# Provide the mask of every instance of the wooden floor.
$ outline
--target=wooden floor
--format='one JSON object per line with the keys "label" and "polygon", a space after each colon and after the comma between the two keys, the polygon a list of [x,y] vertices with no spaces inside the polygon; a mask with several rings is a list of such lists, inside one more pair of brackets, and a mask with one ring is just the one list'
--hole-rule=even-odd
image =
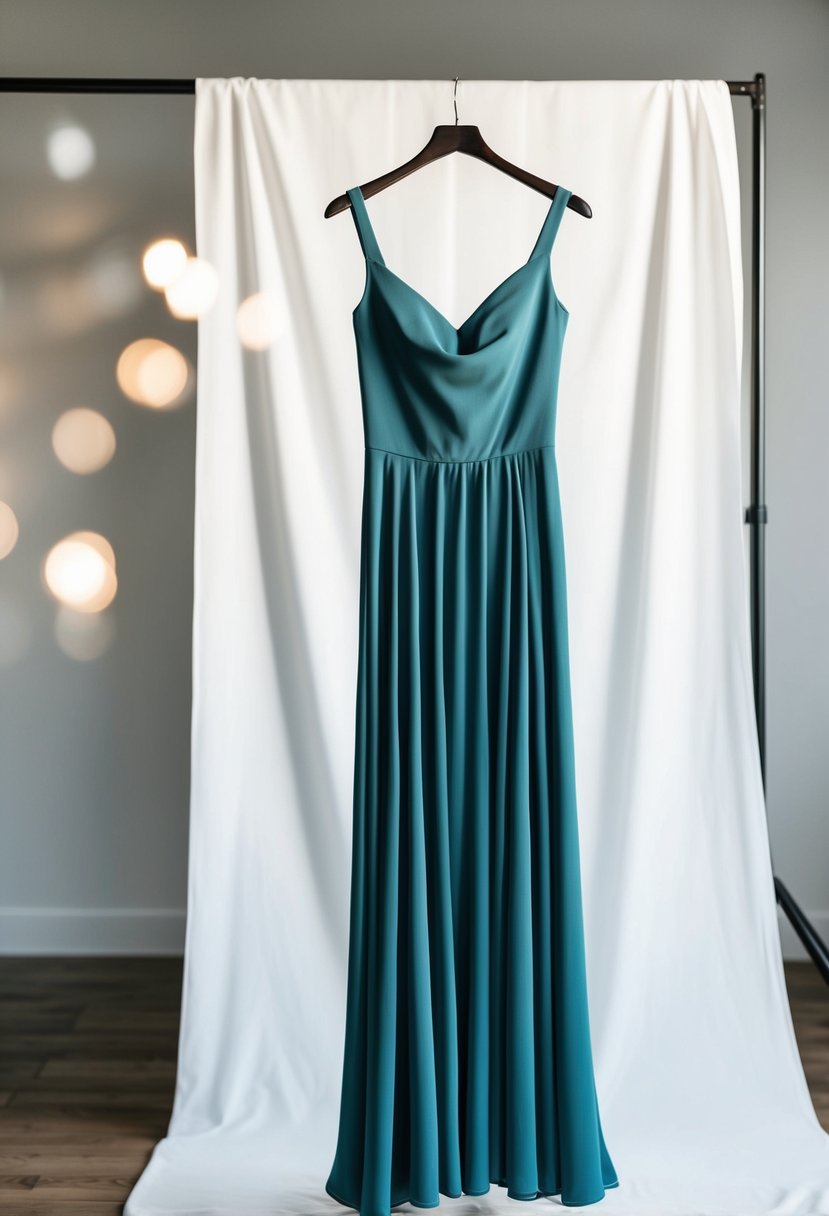
{"label": "wooden floor", "polygon": [[[166,1133],[173,1094],[181,984],[180,959],[6,959],[0,958],[0,1213],[7,1216],[117,1216],[157,1141]],[[829,991],[811,963],[786,964],[787,981],[799,1045],[815,1106],[824,1126],[829,1130]]]}
{"label": "wooden floor", "polygon": [[181,960],[164,958],[92,959],[0,958],[0,1212],[5,1216],[116,1216],[158,1139],[165,1135],[173,1097],[182,971]]}

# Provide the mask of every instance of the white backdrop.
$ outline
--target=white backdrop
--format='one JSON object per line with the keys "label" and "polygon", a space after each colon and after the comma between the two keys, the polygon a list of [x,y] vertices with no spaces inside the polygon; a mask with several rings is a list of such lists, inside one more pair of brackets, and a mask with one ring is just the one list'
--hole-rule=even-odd
{"label": "white backdrop", "polygon": [[[744,562],[739,421],[742,307],[738,172],[730,96],[724,81],[597,82],[461,81],[459,121],[476,123],[496,151],[586,198],[595,213],[590,222],[567,210],[552,256],[557,292],[570,311],[558,405],[557,442],[568,565],[568,599],[591,1027],[603,1129],[621,1184],[592,1209],[624,1214],[829,1214],[829,1138],[819,1127],[802,1074],[785,992],[753,716]],[[322,1189],[334,1151],[344,1029],[363,436],[351,311],[363,291],[363,259],[350,211],[325,221],[327,201],[414,155],[438,122],[453,122],[452,81],[236,80],[198,81],[195,146],[198,251],[219,269],[220,297],[199,327],[191,838],[182,1034],[173,1121],[126,1205],[126,1216],[267,1216],[345,1211]],[[430,165],[367,203],[388,265],[456,322],[527,256],[550,201],[469,157],[454,156]],[[273,341],[263,350],[245,350],[236,331],[238,304],[261,290],[272,303]],[[500,1186],[485,1196],[442,1201],[456,1213],[516,1211]]]}

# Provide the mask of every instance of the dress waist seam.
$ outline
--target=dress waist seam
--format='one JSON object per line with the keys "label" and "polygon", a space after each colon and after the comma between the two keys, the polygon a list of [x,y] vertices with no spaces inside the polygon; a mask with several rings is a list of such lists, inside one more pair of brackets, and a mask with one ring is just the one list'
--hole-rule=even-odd
{"label": "dress waist seam", "polygon": [[529,448],[499,453],[486,457],[474,458],[466,460],[444,460],[436,458],[426,458],[402,453],[370,445],[365,445],[365,450],[377,452],[423,463],[436,464],[472,464],[485,463],[495,460],[513,456],[519,456],[548,449],[556,448],[554,442]]}

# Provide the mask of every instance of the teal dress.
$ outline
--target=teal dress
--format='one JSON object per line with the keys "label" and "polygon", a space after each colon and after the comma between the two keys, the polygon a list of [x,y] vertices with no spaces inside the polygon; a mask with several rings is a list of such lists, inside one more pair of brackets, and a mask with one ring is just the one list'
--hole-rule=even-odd
{"label": "teal dress", "polygon": [[385,264],[359,187],[347,191],[366,264],[365,290],[353,313],[365,437],[347,997],[338,1140],[325,1190],[362,1216],[387,1216],[397,1204],[436,1208],[441,1196],[482,1195],[495,1183],[518,1201],[559,1194],[566,1205],[593,1204],[619,1182],[603,1138],[595,1086],[588,1016],[569,668],[564,543],[555,450],[556,401],[563,339],[569,315],[556,296],[550,272],[551,247],[571,192],[558,187],[529,258],[490,293],[458,328]]}

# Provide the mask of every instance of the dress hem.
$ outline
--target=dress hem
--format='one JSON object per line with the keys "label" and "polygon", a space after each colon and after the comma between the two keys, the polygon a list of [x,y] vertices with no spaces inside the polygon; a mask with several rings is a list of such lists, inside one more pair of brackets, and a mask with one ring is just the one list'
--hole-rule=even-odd
{"label": "dress hem", "polygon": [[[517,1193],[510,1191],[505,1182],[493,1179],[488,1187],[481,1191],[460,1191],[457,1195],[439,1189],[439,1194],[448,1199],[467,1197],[479,1197],[489,1193],[493,1186],[506,1187],[507,1197],[522,1202],[530,1202],[543,1198],[562,1196],[562,1191],[538,1191],[534,1194],[526,1193]],[[588,1206],[601,1201],[608,1190],[620,1187],[618,1178],[613,1181],[603,1184],[603,1193],[593,1198],[578,1200],[560,1200],[563,1206],[577,1207]],[[409,1204],[413,1207],[423,1210],[435,1209],[441,1206],[439,1201],[432,1203],[421,1203],[409,1198],[401,1198],[390,1202],[390,1210]],[[358,1212],[360,1207],[346,1201],[332,1189],[327,1181],[323,1186],[327,1193],[340,1204]]]}

